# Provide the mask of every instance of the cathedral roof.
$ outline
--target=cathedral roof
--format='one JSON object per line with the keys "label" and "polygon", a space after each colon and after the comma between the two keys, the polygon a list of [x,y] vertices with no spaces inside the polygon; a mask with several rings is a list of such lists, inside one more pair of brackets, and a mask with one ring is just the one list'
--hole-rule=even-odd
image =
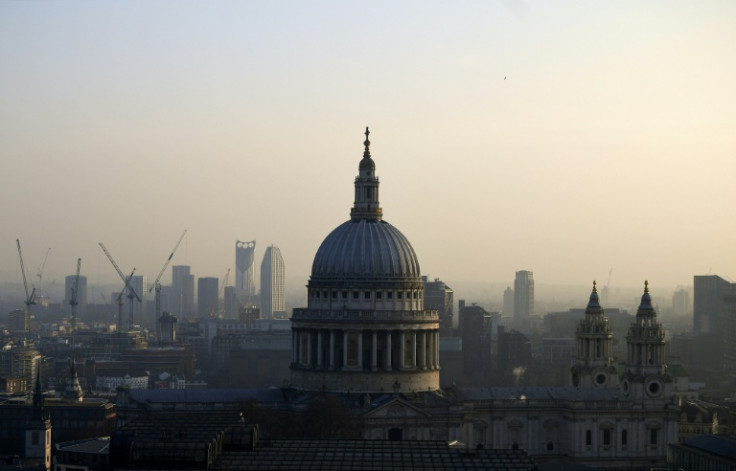
{"label": "cathedral roof", "polygon": [[351,220],[340,225],[329,234],[317,251],[312,268],[312,280],[327,279],[354,280],[391,280],[416,279],[420,278],[420,267],[415,253],[407,238],[395,227],[385,221]]}

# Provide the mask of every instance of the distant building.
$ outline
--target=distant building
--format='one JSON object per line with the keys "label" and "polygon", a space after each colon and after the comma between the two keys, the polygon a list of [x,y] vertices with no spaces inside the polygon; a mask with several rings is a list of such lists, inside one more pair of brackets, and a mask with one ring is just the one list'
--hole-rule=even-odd
{"label": "distant building", "polygon": [[240,310],[240,303],[238,300],[235,287],[231,286],[225,286],[223,292],[223,296],[224,318],[229,319],[238,319]]}
{"label": "distant building", "polygon": [[505,317],[511,317],[514,313],[514,290],[509,286],[504,290],[503,297],[503,308],[502,315]]}
{"label": "distant building", "polygon": [[261,287],[260,300],[262,317],[269,319],[279,318],[286,319],[285,291],[285,265],[280,251],[278,247],[271,245],[266,249],[261,266]]}
{"label": "distant building", "polygon": [[217,317],[219,310],[219,304],[218,300],[219,292],[219,280],[215,277],[198,278],[198,287],[197,291],[198,295],[197,302],[198,307],[197,311],[200,318],[213,317]]}
{"label": "distant building", "polygon": [[673,294],[672,299],[672,311],[674,315],[681,316],[688,316],[692,314],[692,303],[691,299],[690,294],[686,289],[681,288],[676,290]]}
{"label": "distant building", "polygon": [[697,360],[698,364],[705,366],[716,372],[722,372],[725,367],[725,344],[728,330],[725,297],[728,291],[732,288],[732,284],[726,280],[716,275],[694,276],[693,330],[699,345]]}
{"label": "distant building", "polygon": [[[130,280],[129,284],[135,291],[140,299],[140,302],[134,298],[132,309],[128,306],[129,317],[128,321],[131,331],[134,325],[139,325],[153,327],[154,323],[149,319],[144,317],[145,313],[144,307],[146,302],[146,298],[148,293],[147,280],[147,276],[138,275],[134,275]],[[126,303],[130,301],[130,299],[126,299]]]}
{"label": "distant building", "polygon": [[15,334],[22,334],[26,332],[26,314],[24,309],[13,309],[8,315],[8,328]]}
{"label": "distant building", "polygon": [[253,304],[256,293],[255,274],[255,254],[256,240],[246,242],[237,240],[235,246],[235,294],[240,302],[246,305]]}
{"label": "distant building", "polygon": [[425,309],[437,310],[440,321],[440,336],[451,336],[453,331],[454,303],[454,291],[437,277],[434,281],[428,281],[426,276],[422,277],[425,289]]}
{"label": "distant building", "polygon": [[533,273],[530,271],[517,271],[516,274],[514,284],[514,319],[518,326],[526,325],[530,316],[534,315],[534,284]]}
{"label": "distant building", "polygon": [[172,284],[173,292],[171,293],[173,298],[170,302],[171,312],[183,317],[189,317],[194,315],[194,277],[191,273],[191,268],[187,265],[176,265],[172,267]]}
{"label": "distant building", "polygon": [[462,327],[461,331],[463,360],[463,371],[473,384],[480,386],[487,386],[492,374],[492,335],[494,327],[494,317],[498,317],[498,313],[490,313],[477,304],[466,305],[464,300],[459,301],[459,315],[462,320]]}

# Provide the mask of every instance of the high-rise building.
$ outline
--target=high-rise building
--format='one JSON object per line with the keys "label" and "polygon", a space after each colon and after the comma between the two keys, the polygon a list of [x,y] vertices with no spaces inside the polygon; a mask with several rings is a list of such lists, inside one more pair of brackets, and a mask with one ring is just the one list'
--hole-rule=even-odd
{"label": "high-rise building", "polygon": [[197,289],[198,298],[197,303],[198,307],[197,311],[200,318],[215,317],[219,314],[219,304],[218,300],[219,292],[219,280],[215,277],[204,277],[198,279],[198,291]]}
{"label": "high-rise building", "polygon": [[672,301],[672,310],[674,315],[681,316],[687,316],[692,314],[692,306],[690,294],[685,288],[681,288],[676,290],[673,294]]}
{"label": "high-rise building", "polygon": [[[147,287],[147,277],[142,275],[133,275],[129,282],[129,286],[134,290],[141,302],[134,298],[132,300],[133,303],[132,308],[128,305],[127,307],[129,314],[129,323],[131,330],[133,325],[145,325],[152,327],[156,324],[152,323],[148,323],[148,319],[144,318],[145,314],[144,308],[146,300],[146,296],[148,292]],[[132,299],[126,299],[126,303]]]}
{"label": "high-rise building", "polygon": [[428,281],[426,276],[422,277],[425,289],[425,309],[437,310],[440,318],[440,335],[445,336],[451,336],[453,328],[454,291],[442,281],[437,278],[433,281]]}
{"label": "high-rise building", "polygon": [[534,286],[533,271],[517,271],[514,283],[514,319],[520,321],[526,319],[530,316],[534,315]]}
{"label": "high-rise building", "polygon": [[503,297],[503,308],[502,315],[505,317],[511,317],[514,313],[514,290],[509,286],[504,290]]}
{"label": "high-rise building", "polygon": [[171,312],[185,318],[194,314],[194,277],[191,273],[191,268],[187,265],[172,266],[172,283],[173,291],[172,293],[173,299],[170,300]]}
{"label": "high-rise building", "polygon": [[239,308],[240,304],[237,299],[234,286],[225,286],[223,292],[223,297],[224,317],[227,319],[239,319]]}
{"label": "high-rise building", "polygon": [[693,329],[696,340],[700,348],[696,351],[697,363],[718,372],[722,371],[726,367],[724,359],[726,332],[729,320],[727,314],[728,305],[725,301],[726,295],[732,288],[733,284],[716,275],[705,275],[703,276],[694,276],[693,319]]}
{"label": "high-rise building", "polygon": [[[87,277],[80,274],[77,286],[77,293],[76,298],[77,306],[75,310],[77,316],[83,315],[85,313],[87,304]],[[70,307],[71,293],[76,281],[76,275],[70,275],[65,277],[64,312],[68,312],[71,315]]]}
{"label": "high-rise building", "polygon": [[494,328],[494,318],[498,317],[498,313],[490,313],[476,304],[466,305],[464,299],[459,302],[459,316],[462,321],[462,327],[461,331],[462,341],[463,371],[475,384],[488,386],[492,371],[492,336]]}
{"label": "high-rise building", "polygon": [[278,247],[271,245],[266,249],[261,266],[261,292],[260,296],[261,310],[263,317],[268,319],[279,318],[286,318],[285,293],[285,265],[280,251]]}
{"label": "high-rise building", "polygon": [[256,293],[255,274],[255,251],[256,241],[245,241],[236,241],[235,250],[236,259],[235,266],[235,294],[242,304],[248,305],[253,304]]}

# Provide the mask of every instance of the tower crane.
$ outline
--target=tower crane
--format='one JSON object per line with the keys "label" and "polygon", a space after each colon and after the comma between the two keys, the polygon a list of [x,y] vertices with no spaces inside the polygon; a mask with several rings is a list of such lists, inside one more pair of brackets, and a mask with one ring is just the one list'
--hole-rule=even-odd
{"label": "tower crane", "polygon": [[39,279],[39,285],[38,289],[42,303],[42,305],[47,306],[47,300],[45,296],[43,291],[42,278],[44,268],[51,248],[48,248],[43,260],[38,269],[36,275]]}
{"label": "tower crane", "polygon": [[24,326],[24,331],[27,336],[30,332],[30,306],[36,304],[35,299],[36,288],[32,286],[32,290],[29,295],[29,293],[25,271],[21,247],[19,240],[20,239],[16,239],[18,252],[20,263],[25,292],[26,297],[24,301],[25,305]]}
{"label": "tower crane", "polygon": [[103,243],[101,241],[99,245],[115,269],[121,279],[124,283],[123,289],[117,299],[119,307],[119,312],[118,327],[122,329],[122,319],[121,315],[122,305],[122,295],[127,290],[130,307],[129,322],[129,326],[133,326],[133,301],[134,299],[141,303],[141,299],[130,284],[130,280],[135,272],[135,267],[127,279]]}
{"label": "tower crane", "polygon": [[153,284],[149,289],[149,294],[155,287],[155,307],[156,323],[161,315],[161,304],[160,295],[161,289],[160,280],[162,276],[172,259],[181,242],[188,231],[185,229],[179,238],[166,261],[157,276]]}

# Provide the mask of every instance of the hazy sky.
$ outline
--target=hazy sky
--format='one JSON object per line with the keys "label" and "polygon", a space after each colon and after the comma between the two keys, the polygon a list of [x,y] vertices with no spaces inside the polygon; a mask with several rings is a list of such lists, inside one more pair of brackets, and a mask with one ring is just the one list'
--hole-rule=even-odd
{"label": "hazy sky", "polygon": [[29,276],[34,274],[50,246],[44,280],[60,280],[74,271],[78,256],[91,283],[116,280],[116,275],[96,243],[103,241],[124,270],[155,277],[184,228],[189,232],[171,264],[190,264],[196,276],[223,276],[234,264],[234,241],[257,239],[257,265],[269,243],[279,246],[285,259],[288,284],[306,284],[315,252],[327,233],[349,217],[365,125],[369,125],[385,217],[411,240],[425,274],[447,280],[512,281],[515,270],[533,270],[538,283],[589,284],[592,279],[605,280],[613,268],[612,285],[637,286],[649,278],[652,288],[691,284],[694,273],[736,277],[736,194],[736,1],[513,2],[488,0],[455,2],[238,1],[0,2],[0,280],[20,281],[15,239],[21,240]]}

